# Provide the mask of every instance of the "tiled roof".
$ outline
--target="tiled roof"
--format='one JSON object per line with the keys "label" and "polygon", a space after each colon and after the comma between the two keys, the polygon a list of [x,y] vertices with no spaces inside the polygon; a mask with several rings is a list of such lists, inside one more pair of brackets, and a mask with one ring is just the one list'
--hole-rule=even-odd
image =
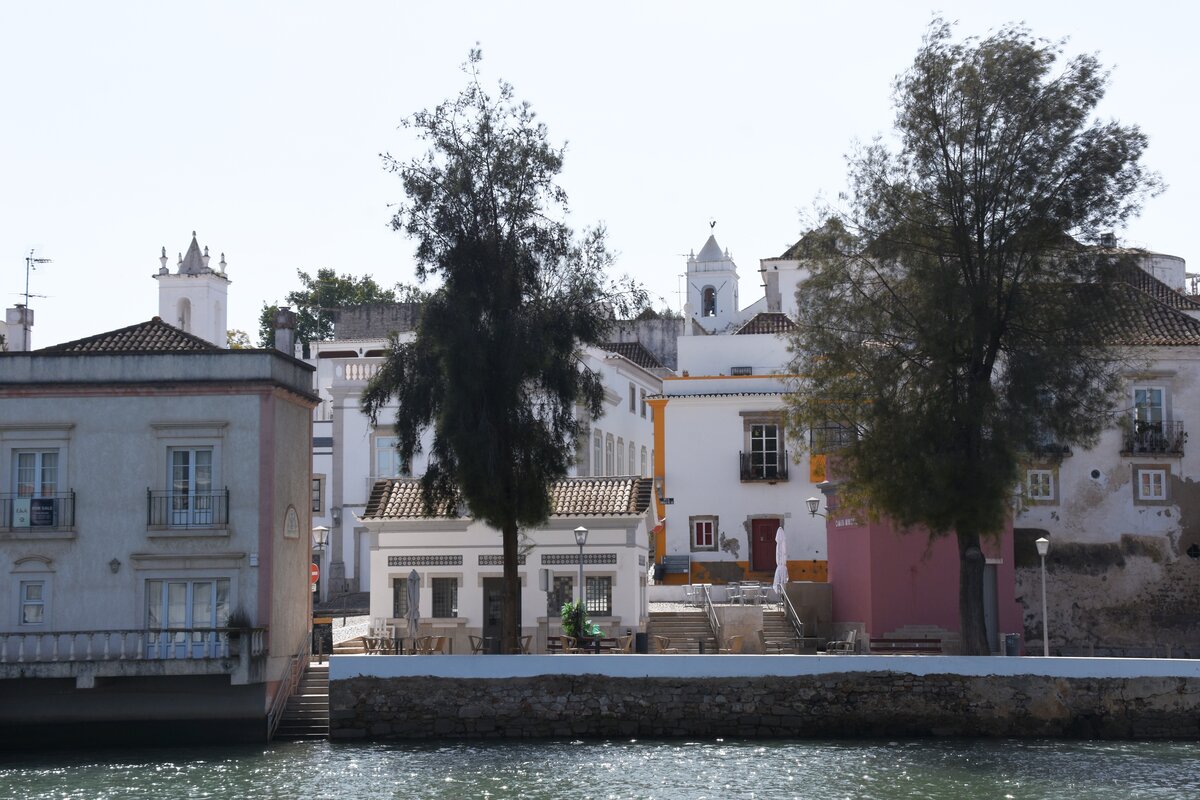
{"label": "tiled roof", "polygon": [[1121,270],[1121,279],[1157,300],[1173,308],[1186,311],[1193,311],[1200,310],[1200,302],[1173,289],[1165,283],[1138,266],[1128,265]]}
{"label": "tiled roof", "polygon": [[180,352],[214,352],[223,350],[212,343],[167,324],[157,316],[148,321],[108,332],[44,348],[38,351],[42,353],[83,353],[118,354]]}
{"label": "tiled roof", "polygon": [[1200,346],[1200,321],[1140,291],[1128,289],[1120,313],[1114,314],[1102,321],[1100,327],[1105,340],[1108,344],[1131,346]]}
{"label": "tiled roof", "polygon": [[[652,481],[648,478],[626,477],[604,478],[568,478],[552,484],[550,488],[552,517],[640,515],[649,507]],[[420,479],[386,479],[377,482],[361,518],[379,520],[445,518],[454,518],[459,516],[449,507],[433,517],[426,515],[422,498]]]}
{"label": "tiled roof", "polygon": [[613,342],[602,345],[602,349],[624,357],[638,366],[647,369],[660,369],[664,367],[654,355],[639,342]]}
{"label": "tiled roof", "polygon": [[782,312],[760,312],[748,321],[736,331],[734,335],[751,334],[777,334],[790,332],[796,328],[795,323]]}

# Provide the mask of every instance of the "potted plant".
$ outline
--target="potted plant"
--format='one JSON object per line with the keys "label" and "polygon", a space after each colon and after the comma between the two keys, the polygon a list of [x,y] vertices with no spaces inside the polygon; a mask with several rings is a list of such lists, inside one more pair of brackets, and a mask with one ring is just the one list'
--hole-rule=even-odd
{"label": "potted plant", "polygon": [[560,614],[562,623],[562,631],[564,635],[575,639],[582,645],[585,640],[598,638],[602,636],[602,630],[586,616],[586,610],[582,602],[567,602],[562,605]]}
{"label": "potted plant", "polygon": [[230,655],[237,655],[240,653],[242,634],[248,633],[253,623],[247,610],[243,606],[239,606],[230,611],[226,621],[227,635]]}

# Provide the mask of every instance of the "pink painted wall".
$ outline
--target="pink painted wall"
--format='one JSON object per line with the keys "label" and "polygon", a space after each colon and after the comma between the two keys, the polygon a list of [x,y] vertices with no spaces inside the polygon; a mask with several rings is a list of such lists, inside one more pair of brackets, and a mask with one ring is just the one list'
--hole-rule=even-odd
{"label": "pink painted wall", "polygon": [[[854,518],[831,514],[827,526],[830,583],[832,590],[833,619],[835,624],[862,623],[870,636],[884,636],[906,625],[934,625],[950,631],[958,631],[958,552],[954,536],[945,536],[931,542],[923,529],[901,534],[886,520],[859,525]],[[1014,599],[1015,582],[1011,523],[996,542],[985,543],[984,550],[989,559],[997,559],[997,603],[998,633],[1022,631],[1021,609]]]}

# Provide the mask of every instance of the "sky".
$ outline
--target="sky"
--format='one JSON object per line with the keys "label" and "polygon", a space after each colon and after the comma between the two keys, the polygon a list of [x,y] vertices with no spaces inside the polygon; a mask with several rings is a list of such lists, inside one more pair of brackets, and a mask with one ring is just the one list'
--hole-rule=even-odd
{"label": "sky", "polygon": [[1099,116],[1141,126],[1151,141],[1145,160],[1168,185],[1119,236],[1123,243],[1200,261],[1195,213],[1200,206],[1200,165],[1195,146],[1200,51],[1192,45],[1199,11],[1177,2],[882,2],[542,2],[66,2],[0,3],[0,291],[6,308],[24,300],[27,255],[50,259],[29,276],[36,348],[145,321],[157,313],[157,261],[165,245],[172,269],[195,231],[216,260],[224,252],[230,280],[228,324],[256,337],[259,310],[298,286],[296,270],[368,274],[384,285],[414,281],[413,242],[389,228],[393,205],[404,198],[399,179],[383,170],[381,152],[406,161],[426,149],[401,121],[458,93],[467,80],[459,68],[476,42],[482,48],[485,83],[507,80],[567,149],[561,183],[570,195],[570,221],[576,228],[603,223],[618,257],[616,271],[639,279],[660,306],[678,309],[687,254],[701,249],[711,230],[739,265],[743,306],[760,296],[757,261],[780,255],[813,221],[816,207],[845,189],[845,153],[892,129],[892,81],[910,64],[934,15],[957,21],[960,35],[983,35],[1009,22],[1025,22],[1038,37],[1066,41],[1065,54],[1096,53],[1113,74]]}

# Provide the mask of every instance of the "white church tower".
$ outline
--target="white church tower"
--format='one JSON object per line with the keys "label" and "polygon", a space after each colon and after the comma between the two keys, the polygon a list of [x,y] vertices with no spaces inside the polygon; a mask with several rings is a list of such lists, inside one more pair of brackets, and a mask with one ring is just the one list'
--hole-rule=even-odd
{"label": "white church tower", "polygon": [[159,284],[159,317],[166,322],[221,347],[227,347],[227,291],[230,281],[225,274],[226,264],[223,253],[216,272],[210,268],[208,248],[201,249],[194,233],[186,254],[179,257],[177,271],[173,273],[167,268],[168,259],[164,246],[160,258],[161,268],[155,277]]}
{"label": "white church tower", "polygon": [[738,320],[738,280],[737,267],[727,251],[722,251],[714,236],[710,234],[699,255],[690,255],[687,262],[688,306],[685,314],[710,333],[722,330]]}

